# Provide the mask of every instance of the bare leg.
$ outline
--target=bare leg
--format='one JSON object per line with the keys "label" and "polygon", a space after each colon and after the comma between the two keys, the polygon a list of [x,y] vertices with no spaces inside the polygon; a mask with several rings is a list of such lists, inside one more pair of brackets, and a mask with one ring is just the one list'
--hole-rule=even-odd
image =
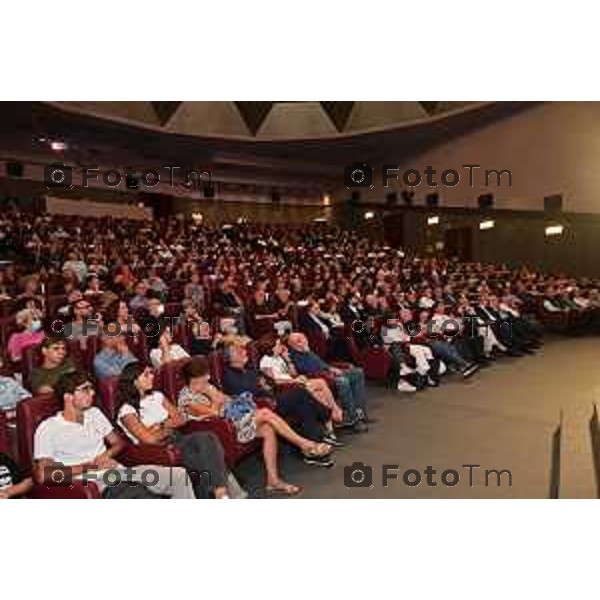
{"label": "bare leg", "polygon": [[288,494],[295,494],[301,491],[299,487],[287,483],[281,479],[278,472],[277,455],[277,435],[273,427],[266,422],[258,426],[257,432],[258,436],[262,438],[263,443],[262,448],[264,461],[267,474],[267,489],[272,490],[281,491]]}
{"label": "bare leg", "polygon": [[298,434],[277,414],[267,408],[261,408],[256,411],[256,422],[259,427],[263,424],[269,424],[275,431],[289,442],[297,447],[306,453],[309,452],[321,454],[326,454],[332,449],[329,447],[325,448],[326,444],[319,444],[303,437]]}
{"label": "bare leg", "polygon": [[278,467],[277,462],[277,435],[271,426],[267,423],[257,424],[258,425],[257,432],[258,436],[262,438],[262,450],[267,476],[267,485],[271,485],[275,482],[279,481]]}

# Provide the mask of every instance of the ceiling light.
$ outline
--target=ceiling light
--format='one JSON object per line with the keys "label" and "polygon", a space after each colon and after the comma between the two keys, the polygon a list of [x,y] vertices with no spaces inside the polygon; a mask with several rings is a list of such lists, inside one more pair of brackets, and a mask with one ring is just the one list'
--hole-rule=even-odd
{"label": "ceiling light", "polygon": [[554,225],[550,226],[545,227],[545,235],[548,236],[555,236],[562,235],[564,230],[564,226],[562,225]]}

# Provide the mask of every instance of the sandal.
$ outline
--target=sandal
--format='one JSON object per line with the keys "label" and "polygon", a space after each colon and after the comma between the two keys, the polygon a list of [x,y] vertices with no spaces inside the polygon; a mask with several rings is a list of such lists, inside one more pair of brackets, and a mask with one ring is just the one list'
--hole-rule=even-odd
{"label": "sandal", "polygon": [[279,481],[276,485],[267,485],[265,489],[267,492],[274,493],[278,493],[283,494],[289,496],[293,496],[297,495],[301,493],[302,489],[301,487],[296,485],[287,483],[283,481]]}
{"label": "sandal", "polygon": [[322,443],[316,443],[315,447],[311,450],[302,453],[306,457],[325,457],[329,456],[332,452],[332,447],[330,444],[321,442]]}

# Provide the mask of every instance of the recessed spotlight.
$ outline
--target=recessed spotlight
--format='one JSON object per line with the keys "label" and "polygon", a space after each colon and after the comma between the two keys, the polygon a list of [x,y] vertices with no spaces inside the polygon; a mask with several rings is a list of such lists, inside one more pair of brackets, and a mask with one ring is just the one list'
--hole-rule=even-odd
{"label": "recessed spotlight", "polygon": [[486,220],[479,223],[479,229],[482,230],[487,230],[491,229],[495,227],[495,221],[493,220]]}
{"label": "recessed spotlight", "polygon": [[562,235],[564,230],[564,226],[562,225],[554,225],[550,226],[545,227],[545,235],[548,236],[557,236]]}

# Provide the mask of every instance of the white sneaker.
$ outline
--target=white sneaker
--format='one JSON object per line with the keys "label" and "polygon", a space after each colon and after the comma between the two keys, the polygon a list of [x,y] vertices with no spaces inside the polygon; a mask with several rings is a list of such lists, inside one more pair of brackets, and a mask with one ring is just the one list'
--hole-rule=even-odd
{"label": "white sneaker", "polygon": [[440,376],[447,372],[447,367],[443,361],[440,361],[438,371],[438,375],[440,375]]}
{"label": "white sneaker", "polygon": [[413,386],[406,381],[400,381],[397,387],[398,391],[405,392],[417,392],[417,387]]}

